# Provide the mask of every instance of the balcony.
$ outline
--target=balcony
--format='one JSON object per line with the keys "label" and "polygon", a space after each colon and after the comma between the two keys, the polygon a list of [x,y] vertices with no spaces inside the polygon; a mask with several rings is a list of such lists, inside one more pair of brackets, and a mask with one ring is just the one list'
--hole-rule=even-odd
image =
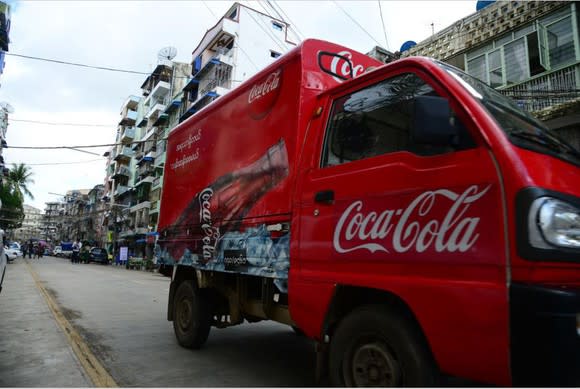
{"label": "balcony", "polygon": [[150,208],[150,202],[148,201],[144,201],[137,204],[130,208],[130,213],[134,213],[141,210]]}
{"label": "balcony", "polygon": [[152,180],[152,185],[151,190],[153,191],[161,187],[163,182],[163,176],[159,176],[161,177],[155,177],[153,181]]}
{"label": "balcony", "polygon": [[155,214],[159,213],[160,203],[160,201],[158,200],[151,202],[151,203],[149,211],[149,215]]}
{"label": "balcony", "polygon": [[147,114],[146,116],[147,120],[155,121],[164,111],[166,109],[166,105],[161,101],[154,104]]}
{"label": "balcony", "polygon": [[137,187],[144,184],[152,184],[154,180],[154,177],[149,175],[149,176],[142,177],[136,182],[135,187]]}
{"label": "balcony", "polygon": [[234,38],[239,29],[239,24],[236,22],[227,18],[222,18],[212,29],[208,30],[197,47],[192,53],[192,57],[195,58],[202,54],[204,50],[209,49],[217,48],[218,43],[228,45]]}
{"label": "balcony", "polygon": [[140,97],[132,95],[127,98],[123,104],[121,108],[121,114],[122,116],[125,111],[130,110],[136,111],[137,110],[140,99]]}
{"label": "balcony", "polygon": [[120,165],[111,177],[115,179],[121,177],[121,176],[130,177],[131,173],[128,167],[123,165]]}
{"label": "balcony", "polygon": [[134,153],[132,149],[124,145],[121,149],[117,150],[117,152],[114,158],[115,161],[129,162]]}
{"label": "balcony", "polygon": [[143,164],[137,167],[137,173],[139,176],[144,175],[150,174],[154,172],[154,171],[153,167],[149,164]]}
{"label": "balcony", "polygon": [[124,115],[119,123],[119,125],[128,126],[134,126],[137,119],[137,112],[133,110],[128,110],[126,114],[127,115]]}
{"label": "balcony", "polygon": [[135,128],[133,127],[128,127],[130,128],[125,128],[125,129],[122,134],[120,142],[124,144],[128,144],[130,143],[134,140],[135,136]]}
{"label": "balcony", "polygon": [[170,85],[168,82],[164,81],[159,81],[154,88],[151,93],[150,96],[159,100],[166,96],[170,91]]}
{"label": "balcony", "polygon": [[206,62],[193,76],[193,78],[198,80],[203,78],[207,74],[215,67],[222,64],[232,68],[233,66],[232,49],[226,54],[218,54]]}
{"label": "balcony", "polygon": [[126,193],[129,189],[129,187],[127,186],[122,185],[118,185],[116,189],[115,188],[114,196],[120,196]]}
{"label": "balcony", "polygon": [[580,81],[577,76],[580,69],[580,64],[576,64],[542,75],[536,76],[524,82],[497,91],[513,99],[520,107],[532,112],[544,110],[548,108],[556,108],[563,104],[580,99]]}
{"label": "balcony", "polygon": [[174,99],[168,104],[166,109],[164,112],[164,113],[169,114],[171,113],[180,107],[182,103],[180,99]]}
{"label": "balcony", "polygon": [[163,167],[165,163],[166,157],[166,152],[165,150],[161,150],[157,152],[155,156],[154,165],[156,167]]}

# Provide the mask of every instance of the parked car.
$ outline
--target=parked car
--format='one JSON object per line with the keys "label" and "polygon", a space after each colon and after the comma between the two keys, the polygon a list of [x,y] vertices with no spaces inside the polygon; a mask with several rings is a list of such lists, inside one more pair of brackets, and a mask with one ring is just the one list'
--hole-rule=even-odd
{"label": "parked car", "polygon": [[109,260],[107,250],[103,248],[94,247],[90,249],[89,254],[89,262],[96,262],[104,264],[108,264]]}
{"label": "parked car", "polygon": [[23,255],[21,251],[19,249],[8,247],[4,247],[4,251],[8,262],[11,262],[18,257],[20,257]]}
{"label": "parked car", "polygon": [[62,247],[60,246],[55,246],[52,252],[52,255],[58,257],[62,256]]}

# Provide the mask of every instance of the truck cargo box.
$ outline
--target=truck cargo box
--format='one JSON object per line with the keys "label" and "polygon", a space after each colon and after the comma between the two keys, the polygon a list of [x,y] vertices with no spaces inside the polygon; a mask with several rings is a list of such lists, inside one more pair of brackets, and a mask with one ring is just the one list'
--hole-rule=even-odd
{"label": "truck cargo box", "polygon": [[296,160],[301,149],[308,121],[316,108],[316,94],[381,63],[369,57],[337,45],[317,40],[307,40],[238,87],[194,115],[173,130],[169,137],[159,224],[160,238],[160,257],[164,263],[180,263],[206,269],[247,273],[286,280],[289,266],[290,224]]}

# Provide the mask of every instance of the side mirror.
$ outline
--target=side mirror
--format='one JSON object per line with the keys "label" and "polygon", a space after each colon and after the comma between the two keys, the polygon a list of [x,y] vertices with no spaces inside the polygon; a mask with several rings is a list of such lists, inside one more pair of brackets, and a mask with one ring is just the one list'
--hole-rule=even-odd
{"label": "side mirror", "polygon": [[434,96],[417,96],[414,101],[414,106],[411,132],[412,140],[418,144],[426,144],[438,146],[449,146],[457,144],[460,130],[450,108],[448,100],[442,97]]}

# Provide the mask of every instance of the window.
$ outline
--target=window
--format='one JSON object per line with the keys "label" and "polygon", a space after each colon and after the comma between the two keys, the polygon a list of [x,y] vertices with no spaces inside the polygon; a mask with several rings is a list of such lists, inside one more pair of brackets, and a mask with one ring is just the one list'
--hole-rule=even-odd
{"label": "window", "polygon": [[488,55],[489,65],[489,82],[490,86],[495,87],[501,86],[503,83],[503,71],[501,57],[501,50],[497,49]]}
{"label": "window", "polygon": [[574,60],[576,56],[574,46],[573,30],[570,16],[565,18],[546,27],[546,32],[547,46],[549,54],[550,69]]}
{"label": "window", "polygon": [[520,82],[529,77],[528,68],[527,51],[525,45],[524,38],[521,38],[503,46],[506,71],[506,83],[508,85]]}
{"label": "window", "polygon": [[272,26],[275,30],[282,31],[283,31],[283,25],[277,22],[272,21]]}
{"label": "window", "polygon": [[270,50],[270,57],[275,58],[277,58],[281,56],[281,53],[276,52],[272,50]]}
{"label": "window", "polygon": [[431,145],[415,144],[411,138],[411,128],[415,98],[419,96],[437,96],[433,89],[415,74],[408,73],[392,78],[340,98],[334,101],[330,119],[328,124],[322,161],[322,167],[331,166],[377,156],[398,151],[407,151],[420,155],[433,155],[450,151],[449,147],[432,147]]}
{"label": "window", "polygon": [[538,21],[523,26],[517,30],[506,34],[494,40],[493,46],[489,44],[466,53],[465,60],[466,68],[469,74],[487,83],[493,87],[507,86],[522,82],[531,77],[574,62],[579,58],[574,46],[578,43],[579,37],[574,35],[574,27],[571,14],[572,6],[565,6]]}

